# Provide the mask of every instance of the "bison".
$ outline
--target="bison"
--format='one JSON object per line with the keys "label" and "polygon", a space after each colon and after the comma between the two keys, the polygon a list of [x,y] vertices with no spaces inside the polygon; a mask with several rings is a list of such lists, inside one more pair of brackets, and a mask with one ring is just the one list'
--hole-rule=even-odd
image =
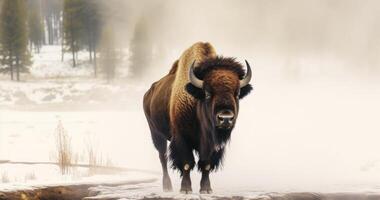
{"label": "bison", "polygon": [[[194,150],[199,158],[197,165],[198,169],[202,174],[200,185],[200,193],[212,193],[209,177],[209,173],[218,169],[222,162],[226,144],[229,140],[237,118],[239,109],[239,100],[247,95],[252,89],[250,82],[252,75],[251,68],[246,60],[247,73],[242,65],[233,58],[217,56],[215,50],[211,44],[198,42],[185,51],[173,65],[169,73],[151,86],[144,96],[144,111],[149,125],[154,146],[158,150],[163,172],[163,191],[172,191],[172,186],[167,167],[168,157],[171,162],[173,169],[178,169],[182,177],[180,193],[192,193],[190,172],[196,165],[193,152]],[[167,141],[170,141],[169,149],[170,153],[167,158]]]}

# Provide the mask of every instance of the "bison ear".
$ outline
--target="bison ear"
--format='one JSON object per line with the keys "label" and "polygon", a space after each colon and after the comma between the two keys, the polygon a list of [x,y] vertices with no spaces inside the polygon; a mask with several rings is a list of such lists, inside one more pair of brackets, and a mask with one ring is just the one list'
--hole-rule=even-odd
{"label": "bison ear", "polygon": [[185,90],[192,96],[197,99],[201,99],[200,100],[205,98],[205,94],[203,90],[198,88],[194,86],[190,83],[189,83],[185,86]]}
{"label": "bison ear", "polygon": [[253,88],[251,84],[249,84],[245,86],[240,89],[240,92],[239,99],[241,99],[248,95],[252,90]]}

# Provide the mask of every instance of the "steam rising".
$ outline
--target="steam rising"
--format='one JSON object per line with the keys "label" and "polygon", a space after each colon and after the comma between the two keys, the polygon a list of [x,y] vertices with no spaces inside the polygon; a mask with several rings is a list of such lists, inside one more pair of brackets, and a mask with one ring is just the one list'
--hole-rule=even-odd
{"label": "steam rising", "polygon": [[375,1],[310,0],[312,1],[292,0],[285,1],[259,0],[254,1],[244,0],[230,1],[226,0],[196,1],[173,0],[165,1],[127,1],[116,0],[104,2],[112,11],[109,16],[109,20],[116,23],[119,43],[128,46],[133,37],[135,27],[141,19],[145,20],[146,40],[152,44],[147,44],[146,54],[152,53],[152,61],[147,68],[146,73],[157,74],[157,78],[165,73],[175,59],[179,57],[183,50],[197,41],[207,41],[212,43],[220,54],[237,57],[242,60],[245,58],[254,63],[258,70],[264,70],[271,75],[280,74],[290,79],[299,78],[306,76],[343,76],[349,74],[366,77],[378,72],[379,59],[377,53],[380,49],[379,29],[380,25],[379,2]]}

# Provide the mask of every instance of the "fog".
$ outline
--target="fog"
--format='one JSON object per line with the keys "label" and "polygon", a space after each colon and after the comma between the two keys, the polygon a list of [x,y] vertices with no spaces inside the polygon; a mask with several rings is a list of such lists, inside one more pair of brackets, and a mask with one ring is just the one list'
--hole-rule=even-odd
{"label": "fog", "polygon": [[[380,5],[378,1],[305,1],[299,0],[277,1],[255,1],[239,0],[232,1],[157,1],[153,4],[149,1],[143,1],[138,5],[133,1],[124,3],[130,12],[123,13],[129,24],[119,21],[121,42],[133,37],[132,25],[144,16],[147,26],[147,36],[155,49],[152,63],[147,67],[143,76],[144,84],[149,84],[167,73],[171,65],[181,54],[184,50],[197,41],[207,41],[214,45],[218,54],[235,57],[240,61],[247,59],[254,67],[254,93],[242,101],[241,112],[227,155],[224,170],[215,174],[216,185],[268,189],[332,190],[337,185],[355,185],[378,184],[380,169],[378,165],[379,157],[379,128],[377,121],[380,109],[377,103],[380,99],[378,76],[379,76],[379,61]],[[151,161],[158,166],[158,159]]]}
{"label": "fog", "polygon": [[343,77],[349,74],[360,76],[375,75],[372,73],[378,73],[378,54],[380,42],[378,38],[379,28],[379,6],[377,1],[313,1],[292,0],[279,2],[275,1],[249,1],[245,0],[231,1],[153,1],[119,1],[115,0],[113,5],[107,1],[108,6],[115,7],[109,20],[117,24],[119,41],[127,44],[133,36],[135,24],[143,18],[145,22],[146,39],[152,42],[154,54],[154,59],[147,73],[154,74],[161,76],[166,72],[168,67],[183,51],[196,41],[207,41],[212,43],[220,54],[251,60],[258,71],[266,71],[266,78],[280,74],[289,79],[309,79],[304,76],[335,76]]}
{"label": "fog", "polygon": [[[113,25],[117,45],[129,49],[136,32],[135,28],[140,22],[147,46],[146,51],[150,60],[139,74],[131,74],[134,80],[128,83],[138,91],[127,94],[129,105],[116,111],[88,112],[72,109],[65,112],[35,113],[30,114],[17,111],[0,115],[0,119],[11,124],[0,126],[0,130],[11,130],[15,121],[32,120],[22,126],[28,127],[28,123],[43,125],[46,131],[55,129],[56,114],[69,127],[72,134],[83,132],[94,132],[99,136],[100,146],[116,165],[160,171],[158,155],[151,142],[149,130],[142,109],[142,96],[152,83],[168,73],[173,62],[178,59],[184,50],[199,41],[211,42],[219,55],[235,57],[241,62],[248,60],[253,68],[253,81],[254,91],[242,101],[238,121],[228,148],[223,169],[211,175],[211,180],[217,191],[228,189],[234,190],[283,191],[291,190],[304,191],[337,191],[357,189],[370,190],[379,185],[380,175],[380,128],[378,122],[380,110],[380,83],[378,78],[380,74],[380,5],[380,1],[338,0],[288,0],[284,1],[264,0],[234,0],[188,1],[180,0],[140,1],[111,0],[102,2],[107,18],[106,22]],[[14,153],[6,147],[25,148],[13,143],[5,147],[3,141],[2,156],[11,157]],[[175,181],[175,190],[179,187],[178,174],[172,170],[171,174]],[[192,185],[198,190],[199,173],[194,171],[195,178]],[[42,118],[55,119],[48,126]],[[134,67],[129,63],[124,63],[128,67]]]}

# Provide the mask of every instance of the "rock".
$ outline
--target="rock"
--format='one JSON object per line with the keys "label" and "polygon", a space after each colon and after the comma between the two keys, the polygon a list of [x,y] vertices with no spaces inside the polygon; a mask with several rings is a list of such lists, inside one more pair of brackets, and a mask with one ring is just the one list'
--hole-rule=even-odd
{"label": "rock", "polygon": [[29,99],[25,93],[20,91],[14,93],[14,97],[18,98],[17,99],[15,102],[15,104],[20,105],[26,105],[35,104],[35,102]]}
{"label": "rock", "polygon": [[5,194],[0,192],[0,200],[6,200],[7,198]]}
{"label": "rock", "polygon": [[50,94],[46,96],[41,100],[44,101],[51,101],[56,98],[56,95],[54,94]]}

